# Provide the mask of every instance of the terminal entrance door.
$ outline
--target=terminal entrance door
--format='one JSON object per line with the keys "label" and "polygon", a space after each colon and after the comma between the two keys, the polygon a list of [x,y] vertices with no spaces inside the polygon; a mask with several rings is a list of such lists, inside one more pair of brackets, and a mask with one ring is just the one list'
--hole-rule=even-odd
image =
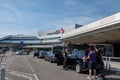
{"label": "terminal entrance door", "polygon": [[113,52],[114,54],[113,50],[113,46],[112,45],[108,45],[106,46],[105,47],[105,56],[110,57],[114,57],[114,55]]}
{"label": "terminal entrance door", "polygon": [[118,45],[114,45],[114,57],[120,57],[120,44],[116,44]]}

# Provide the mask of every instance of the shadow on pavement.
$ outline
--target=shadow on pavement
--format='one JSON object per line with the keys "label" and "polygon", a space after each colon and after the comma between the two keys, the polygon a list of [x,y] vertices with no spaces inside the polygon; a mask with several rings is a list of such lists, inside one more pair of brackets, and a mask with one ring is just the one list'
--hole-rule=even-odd
{"label": "shadow on pavement", "polygon": [[120,71],[113,71],[105,70],[105,72],[106,80],[120,80]]}
{"label": "shadow on pavement", "polygon": [[120,80],[120,78],[106,78],[106,80]]}
{"label": "shadow on pavement", "polygon": [[114,71],[110,70],[112,71],[108,70],[106,70],[104,71],[106,76],[109,75],[115,75],[120,76],[120,71]]}

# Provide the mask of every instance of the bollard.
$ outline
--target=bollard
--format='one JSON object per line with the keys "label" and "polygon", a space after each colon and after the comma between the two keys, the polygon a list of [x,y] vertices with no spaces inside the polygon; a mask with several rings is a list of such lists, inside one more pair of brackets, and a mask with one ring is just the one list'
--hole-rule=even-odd
{"label": "bollard", "polygon": [[111,70],[111,65],[110,64],[111,58],[109,56],[108,63],[108,70]]}
{"label": "bollard", "polygon": [[5,68],[0,68],[0,80],[5,80]]}
{"label": "bollard", "polygon": [[110,70],[111,66],[110,65],[110,59],[111,61],[110,57],[107,57],[106,60],[106,69],[109,70]]}
{"label": "bollard", "polygon": [[108,59],[107,61],[108,57],[106,57],[106,69],[108,69]]}

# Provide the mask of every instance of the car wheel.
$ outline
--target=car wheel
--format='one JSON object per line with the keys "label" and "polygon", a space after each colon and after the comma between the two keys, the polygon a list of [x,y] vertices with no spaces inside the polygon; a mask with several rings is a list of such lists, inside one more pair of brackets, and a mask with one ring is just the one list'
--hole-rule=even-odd
{"label": "car wheel", "polygon": [[44,58],[45,61],[48,61],[46,60],[48,59]]}
{"label": "car wheel", "polygon": [[52,63],[52,60],[50,58],[49,62]]}
{"label": "car wheel", "polygon": [[81,68],[80,64],[77,64],[76,67],[76,72],[79,73],[81,72]]}

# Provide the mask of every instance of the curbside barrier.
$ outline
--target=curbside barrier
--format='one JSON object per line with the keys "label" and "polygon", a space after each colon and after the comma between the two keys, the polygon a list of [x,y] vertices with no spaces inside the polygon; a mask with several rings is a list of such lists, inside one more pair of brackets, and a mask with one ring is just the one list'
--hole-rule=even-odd
{"label": "curbside barrier", "polygon": [[5,80],[5,68],[0,68],[0,80]]}
{"label": "curbside barrier", "polygon": [[119,57],[109,57],[103,56],[103,60],[105,65],[105,69],[110,70],[120,71],[120,66],[119,68],[120,62],[119,63],[120,59]]}

